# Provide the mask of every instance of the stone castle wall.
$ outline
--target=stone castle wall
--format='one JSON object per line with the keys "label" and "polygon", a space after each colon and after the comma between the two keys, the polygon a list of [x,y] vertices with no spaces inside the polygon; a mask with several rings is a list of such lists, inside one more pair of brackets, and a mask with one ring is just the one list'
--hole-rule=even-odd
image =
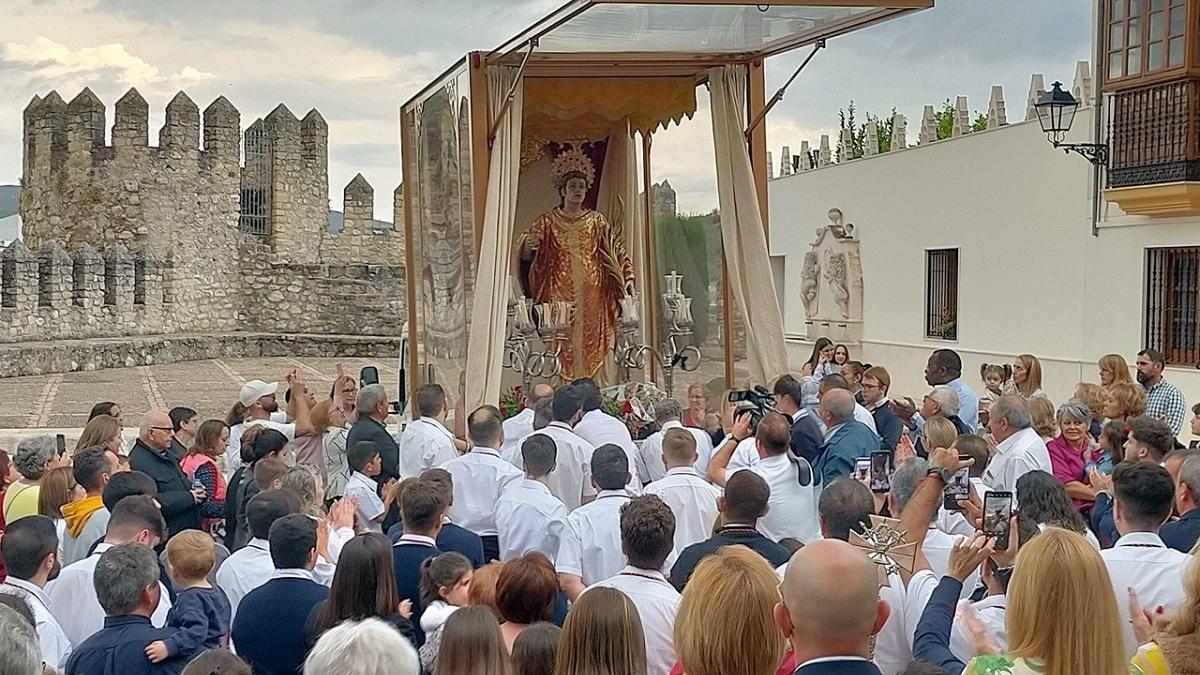
{"label": "stone castle wall", "polygon": [[[171,334],[278,333],[398,335],[404,314],[403,224],[394,230],[373,229],[373,189],[360,174],[345,188],[345,229],[328,235],[328,125],[315,109],[299,120],[282,104],[246,129],[244,165],[240,112],[222,96],[203,111],[182,91],[167,104],[157,147],[149,144],[148,103],[132,89],[116,103],[108,144],[105,105],[87,88],[67,103],[55,92],[33,99],[24,111],[21,213],[25,238],[0,254],[0,343]],[[265,233],[251,235],[239,227],[244,196],[252,196],[268,222]]]}

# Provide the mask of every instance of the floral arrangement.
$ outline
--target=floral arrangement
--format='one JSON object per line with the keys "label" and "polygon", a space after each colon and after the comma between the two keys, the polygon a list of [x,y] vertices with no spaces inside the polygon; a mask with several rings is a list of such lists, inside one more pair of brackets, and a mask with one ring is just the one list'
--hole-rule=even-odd
{"label": "floral arrangement", "polygon": [[[654,422],[654,404],[666,399],[666,394],[653,383],[632,382],[606,388],[601,391],[602,398],[601,409],[606,413],[622,421],[628,427],[632,438],[638,438],[643,429]],[[518,385],[501,391],[498,408],[506,420],[519,413],[525,408],[522,387]]]}
{"label": "floral arrangement", "polygon": [[499,403],[498,407],[504,420],[516,415],[522,411],[525,407],[524,402],[525,400],[521,385],[517,385],[511,388],[502,390],[500,394]]}

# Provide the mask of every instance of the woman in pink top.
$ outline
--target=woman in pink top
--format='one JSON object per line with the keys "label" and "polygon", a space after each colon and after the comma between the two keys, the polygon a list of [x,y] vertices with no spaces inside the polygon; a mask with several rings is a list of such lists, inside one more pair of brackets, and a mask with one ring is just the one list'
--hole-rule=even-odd
{"label": "woman in pink top", "polygon": [[226,513],[226,484],[222,469],[217,462],[224,460],[229,433],[229,429],[223,421],[214,419],[203,422],[197,430],[194,443],[187,451],[180,463],[182,471],[191,479],[203,483],[207,495],[200,506],[205,530],[215,535],[221,534],[218,530],[223,524]]}
{"label": "woman in pink top", "polygon": [[1085,507],[1095,500],[1095,493],[1087,483],[1088,479],[1085,470],[1085,465],[1092,459],[1098,448],[1088,432],[1093,415],[1091,410],[1087,405],[1076,399],[1071,399],[1060,406],[1057,412],[1059,435],[1048,441],[1046,445],[1050,458],[1054,476],[1064,487],[1077,508]]}

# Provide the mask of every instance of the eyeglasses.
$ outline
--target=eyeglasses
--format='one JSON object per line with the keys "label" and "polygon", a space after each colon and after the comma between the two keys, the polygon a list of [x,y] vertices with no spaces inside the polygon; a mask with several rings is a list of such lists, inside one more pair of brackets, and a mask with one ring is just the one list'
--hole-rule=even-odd
{"label": "eyeglasses", "polygon": [[172,427],[150,427],[151,430],[155,430],[169,432],[174,432],[174,428]]}

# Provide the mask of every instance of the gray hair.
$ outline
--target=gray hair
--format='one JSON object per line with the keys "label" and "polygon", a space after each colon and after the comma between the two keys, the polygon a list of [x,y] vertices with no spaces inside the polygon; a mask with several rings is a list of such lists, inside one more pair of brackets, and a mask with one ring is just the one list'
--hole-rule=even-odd
{"label": "gray hair", "polygon": [[654,405],[654,411],[655,421],[660,425],[665,422],[679,420],[682,414],[682,406],[676,399],[666,399],[659,402]]}
{"label": "gray hair", "polygon": [[35,480],[40,479],[45,471],[45,464],[57,456],[57,445],[55,439],[48,435],[40,435],[22,439],[17,446],[12,460],[15,467],[23,477],[29,480]]}
{"label": "gray hair", "polygon": [[834,425],[845,422],[853,418],[855,409],[855,401],[853,397],[848,391],[841,389],[834,389],[825,393],[821,400],[821,407],[832,416]]}
{"label": "gray hair", "polygon": [[[927,460],[920,458],[913,458],[899,466],[891,478],[891,488],[890,492],[898,512],[903,512],[916,491],[919,484],[926,476],[930,466]],[[893,518],[899,515],[894,513]]]}
{"label": "gray hair", "polygon": [[961,405],[960,399],[957,393],[950,387],[946,385],[936,385],[928,395],[939,407],[944,416],[949,417],[958,415]]}
{"label": "gray hair", "polygon": [[38,636],[33,626],[15,610],[6,606],[0,606],[0,673],[15,675],[40,675],[43,671]]}
{"label": "gray hair", "polygon": [[820,398],[820,380],[811,376],[806,376],[801,379],[800,383],[801,395],[801,399],[798,403],[803,406],[812,405],[818,403]]}
{"label": "gray hair", "polygon": [[420,665],[416,651],[398,631],[377,618],[369,618],[361,621],[348,620],[326,631],[315,644],[304,662],[304,675],[419,675]]}
{"label": "gray hair", "polygon": [[369,415],[375,412],[381,402],[385,402],[388,398],[386,390],[382,384],[371,384],[361,388],[358,393],[356,399],[356,411],[361,415]]}
{"label": "gray hair", "polygon": [[534,406],[533,430],[539,430],[546,427],[553,419],[553,396],[540,399]]}
{"label": "gray hair", "polygon": [[115,546],[104,552],[96,564],[93,581],[99,603],[108,616],[128,615],[136,609],[146,588],[159,582],[159,571],[158,560],[152,549],[142,544],[129,543]]}
{"label": "gray hair", "polygon": [[998,398],[992,407],[990,415],[992,419],[1002,419],[1016,431],[1032,427],[1032,417],[1027,402],[1023,397],[1016,395],[1006,395]]}
{"label": "gray hair", "polygon": [[1190,456],[1182,464],[1179,470],[1178,477],[1178,481],[1187,487],[1192,494],[1194,500],[1200,501],[1200,456]]}
{"label": "gray hair", "polygon": [[1077,399],[1071,398],[1060,406],[1057,411],[1056,420],[1060,423],[1065,419],[1090,424],[1093,418],[1093,412],[1088,405]]}

